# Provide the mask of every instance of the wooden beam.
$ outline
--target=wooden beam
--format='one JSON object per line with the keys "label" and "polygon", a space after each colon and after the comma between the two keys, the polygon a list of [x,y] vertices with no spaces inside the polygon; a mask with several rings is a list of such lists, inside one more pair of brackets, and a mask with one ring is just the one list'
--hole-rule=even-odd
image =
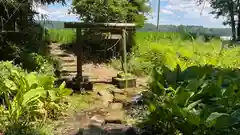
{"label": "wooden beam", "polygon": [[131,29],[137,26],[133,23],[88,23],[72,22],[65,22],[64,25],[65,28],[120,28]]}
{"label": "wooden beam", "polygon": [[94,31],[103,33],[105,32],[109,33],[108,32],[119,34],[123,33],[122,32],[122,29],[120,28],[91,28],[90,31],[93,31],[94,33]]}

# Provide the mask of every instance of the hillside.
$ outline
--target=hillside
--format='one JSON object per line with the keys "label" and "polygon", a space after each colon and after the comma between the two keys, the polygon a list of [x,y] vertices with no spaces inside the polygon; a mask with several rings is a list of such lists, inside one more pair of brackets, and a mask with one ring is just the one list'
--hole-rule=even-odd
{"label": "hillside", "polygon": [[[160,25],[159,27],[159,31],[164,32],[174,32],[185,31],[193,33],[205,34],[209,35],[218,36],[231,36],[231,29],[229,28],[206,28],[202,26],[187,26],[179,25],[181,26],[171,25]],[[64,22],[60,21],[40,21],[39,23],[43,25],[45,27],[51,29],[63,29],[64,27]],[[150,23],[146,23],[144,27],[143,28],[137,29],[137,31],[146,32],[154,32],[158,31],[156,25]]]}

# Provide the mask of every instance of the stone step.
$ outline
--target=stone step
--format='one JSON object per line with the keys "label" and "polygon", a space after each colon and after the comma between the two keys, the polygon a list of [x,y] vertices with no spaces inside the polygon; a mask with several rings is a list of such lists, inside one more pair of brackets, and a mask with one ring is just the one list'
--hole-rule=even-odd
{"label": "stone step", "polygon": [[60,54],[56,54],[55,56],[60,57],[75,57],[70,55],[72,54],[62,53],[58,53]]}
{"label": "stone step", "polygon": [[70,63],[74,62],[77,62],[76,59],[75,59],[71,57],[62,57],[58,59],[60,60],[65,63],[65,62],[69,63],[72,62]]}
{"label": "stone step", "polygon": [[61,70],[61,74],[64,75],[73,74],[74,73],[78,73],[75,71],[63,70]]}
{"label": "stone step", "polygon": [[77,66],[62,66],[62,71],[76,72],[77,72]]}
{"label": "stone step", "polygon": [[123,110],[113,110],[115,111],[110,111],[105,117],[105,123],[111,123],[120,124],[124,123],[124,117],[125,119],[124,112]]}
{"label": "stone step", "polygon": [[61,79],[67,80],[71,81],[75,76],[62,76]]}
{"label": "stone step", "polygon": [[77,74],[77,72],[61,72],[61,76],[66,77],[75,77]]}
{"label": "stone step", "polygon": [[51,52],[63,52],[65,51],[60,48],[56,48],[58,47],[49,49]]}
{"label": "stone step", "polygon": [[74,54],[71,54],[60,50],[58,51],[53,50],[52,52],[51,50],[51,54],[58,57],[67,57],[65,56],[75,57]]}
{"label": "stone step", "polygon": [[72,68],[73,67],[77,68],[77,63],[73,62],[69,63],[63,63],[62,62],[61,67],[68,67]]}

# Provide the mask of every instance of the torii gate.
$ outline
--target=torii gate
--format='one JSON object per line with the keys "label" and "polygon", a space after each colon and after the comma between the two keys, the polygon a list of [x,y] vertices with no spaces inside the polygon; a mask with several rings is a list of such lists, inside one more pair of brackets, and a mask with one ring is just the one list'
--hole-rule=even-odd
{"label": "torii gate", "polygon": [[[82,64],[83,66],[82,59],[83,50],[82,39],[82,29],[88,28],[93,29],[97,29],[105,32],[118,31],[121,33],[122,39],[122,46],[123,54],[122,52],[123,64],[123,69],[125,76],[127,73],[127,59],[126,40],[126,31],[129,30],[135,30],[136,25],[133,23],[91,23],[73,22],[65,22],[64,25],[65,28],[72,28],[76,29],[76,42],[78,46],[77,57],[77,78],[80,83],[82,83],[84,82],[82,72]],[[129,87],[135,87],[134,86],[136,85],[136,81],[134,81],[136,79],[133,79],[133,82],[135,83],[129,83]],[[130,79],[126,80],[126,79],[122,81],[131,81],[132,79]],[[113,81],[113,83],[117,83],[116,81]],[[128,87],[128,86],[125,85],[124,87]],[[119,79],[120,75],[118,75],[118,77]],[[118,87],[122,87],[124,86],[120,86]],[[114,78],[112,79],[114,80]]]}

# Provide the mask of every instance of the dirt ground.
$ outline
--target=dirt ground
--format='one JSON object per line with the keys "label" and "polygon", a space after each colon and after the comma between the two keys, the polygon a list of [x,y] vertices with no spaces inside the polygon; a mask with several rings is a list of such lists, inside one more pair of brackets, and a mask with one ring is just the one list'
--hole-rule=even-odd
{"label": "dirt ground", "polygon": [[[97,119],[98,126],[102,128],[102,127],[110,118],[116,126],[116,121],[120,121],[120,124],[127,124],[124,107],[127,103],[130,103],[133,96],[137,95],[140,91],[146,90],[146,86],[148,78],[144,77],[137,77],[137,87],[135,88],[123,89],[119,89],[110,83],[103,83],[106,82],[111,82],[112,78],[116,76],[121,71],[118,71],[106,64],[97,64],[89,63],[83,65],[83,75],[87,75],[90,77],[90,81],[97,82],[93,86],[93,90],[88,92],[84,94],[75,94],[72,96],[68,97],[68,99],[70,106],[69,112],[66,112],[67,115],[54,122],[54,129],[56,135],[75,135],[79,134],[79,129],[86,129],[91,123],[92,119]],[[57,57],[64,66],[62,67],[66,70],[71,71],[76,69],[76,58],[73,54],[68,54],[59,48],[59,45],[51,45],[52,50],[51,51],[52,55]],[[103,123],[99,123],[99,121],[104,121]],[[115,106],[112,109],[111,106]],[[85,135],[89,135],[86,132]]]}

